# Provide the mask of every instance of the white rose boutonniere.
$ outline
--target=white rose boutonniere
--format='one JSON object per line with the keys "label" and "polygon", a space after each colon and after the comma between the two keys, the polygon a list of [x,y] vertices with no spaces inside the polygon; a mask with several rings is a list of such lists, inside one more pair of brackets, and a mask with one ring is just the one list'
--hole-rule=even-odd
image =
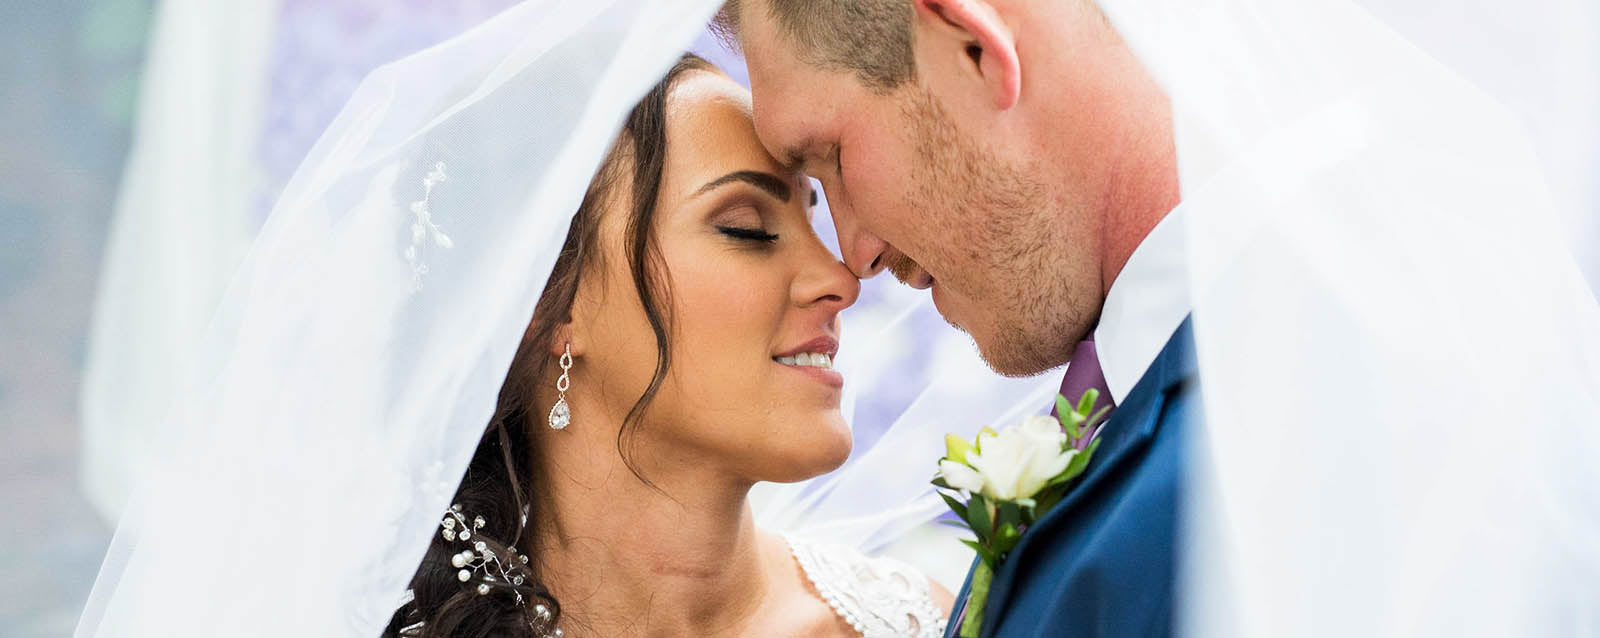
{"label": "white rose boutonniere", "polygon": [[1070,482],[1083,473],[1099,441],[1092,437],[1106,410],[1091,413],[1099,392],[1087,390],[1074,407],[1063,397],[1057,397],[1057,418],[1045,416],[1027,417],[1022,423],[995,430],[985,427],[971,444],[957,435],[946,435],[947,455],[938,462],[939,471],[933,482],[948,505],[976,535],[976,539],[963,540],[982,560],[972,575],[967,610],[958,634],[964,638],[976,638],[983,619],[983,607],[995,569],[1018,543],[1023,532],[1065,496]]}

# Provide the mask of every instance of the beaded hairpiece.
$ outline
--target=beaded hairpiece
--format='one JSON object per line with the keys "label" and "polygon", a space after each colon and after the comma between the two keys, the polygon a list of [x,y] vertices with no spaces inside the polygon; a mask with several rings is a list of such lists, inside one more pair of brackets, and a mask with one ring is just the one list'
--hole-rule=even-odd
{"label": "beaded hairpiece", "polygon": [[[463,582],[470,581],[474,572],[481,573],[487,582],[478,585],[477,592],[481,595],[486,595],[493,589],[489,583],[507,582],[519,587],[523,582],[523,576],[511,573],[513,568],[502,562],[493,550],[482,540],[472,541],[473,532],[485,526],[487,521],[481,516],[474,516],[469,530],[467,518],[459,504],[454,504],[441,520],[442,536],[449,541],[470,542],[472,547],[452,556],[451,564],[459,569],[458,579]],[[528,562],[528,556],[518,554],[517,559],[525,566]],[[519,593],[518,602],[522,602]]]}
{"label": "beaded hairpiece", "polygon": [[[493,590],[491,583],[506,582],[514,586],[523,585],[524,577],[514,571],[516,566],[503,561],[484,540],[473,540],[474,534],[488,524],[482,516],[473,516],[469,521],[460,504],[453,504],[441,520],[441,536],[447,541],[470,543],[469,548],[451,556],[451,565],[459,569],[456,576],[464,583],[470,581],[475,573],[481,574],[484,581],[476,586],[476,592],[480,595],[487,595]],[[551,625],[552,613],[546,605],[540,603],[533,606],[530,625],[537,635],[542,627]],[[563,632],[558,628],[552,628],[545,636],[552,638],[562,638]],[[523,565],[530,563],[527,555],[515,554],[517,560]],[[520,592],[516,592],[516,603],[521,605],[526,602]]]}

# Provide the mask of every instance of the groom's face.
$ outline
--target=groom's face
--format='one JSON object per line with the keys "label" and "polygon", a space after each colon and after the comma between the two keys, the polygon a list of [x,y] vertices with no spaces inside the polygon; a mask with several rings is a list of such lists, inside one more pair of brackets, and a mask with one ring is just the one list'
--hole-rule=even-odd
{"label": "groom's face", "polygon": [[950,94],[961,89],[941,80],[936,62],[919,63],[919,75],[892,89],[871,88],[849,71],[826,70],[794,62],[804,58],[761,10],[747,6],[741,16],[741,37],[755,97],[755,125],[764,145],[781,161],[797,165],[822,182],[836,225],[846,266],[863,278],[887,269],[907,285],[929,290],[939,311],[950,323],[972,335],[987,362],[1001,374],[1033,374],[1065,363],[1074,344],[1086,334],[1098,314],[1101,295],[1095,237],[1080,226],[1060,223],[1057,212],[1073,201],[1055,189],[1042,160],[1029,154],[1027,145],[965,121],[971,100]]}

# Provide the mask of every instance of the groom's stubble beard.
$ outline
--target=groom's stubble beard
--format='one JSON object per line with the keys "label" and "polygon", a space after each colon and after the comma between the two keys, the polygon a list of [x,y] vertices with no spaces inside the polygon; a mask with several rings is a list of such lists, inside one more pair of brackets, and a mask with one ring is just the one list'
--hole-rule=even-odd
{"label": "groom's stubble beard", "polygon": [[[906,211],[924,210],[920,258],[958,308],[945,319],[974,338],[986,362],[998,373],[1011,376],[1032,375],[1065,364],[1098,315],[1098,305],[1080,304],[1082,281],[1067,254],[1073,248],[1060,242],[1052,200],[1029,166],[1012,164],[963,133],[933,95],[921,89],[905,100],[902,109],[917,157],[902,203]],[[899,277],[906,266],[890,262],[889,266]]]}

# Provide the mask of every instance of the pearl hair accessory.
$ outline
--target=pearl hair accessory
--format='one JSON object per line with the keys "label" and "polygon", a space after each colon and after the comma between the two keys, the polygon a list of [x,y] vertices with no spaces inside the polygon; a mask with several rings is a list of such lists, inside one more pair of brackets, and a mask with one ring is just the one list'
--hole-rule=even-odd
{"label": "pearl hair accessory", "polygon": [[[473,535],[486,526],[487,522],[482,516],[473,516],[470,521],[459,504],[453,504],[441,520],[441,536],[448,541],[457,541],[470,544],[469,548],[451,556],[451,565],[458,569],[457,578],[464,583],[471,581],[475,575],[481,575],[482,581],[474,587],[478,595],[486,595],[492,592],[499,583],[509,583],[513,586],[521,586],[524,581],[523,571],[529,563],[529,557],[522,554],[514,555],[522,567],[502,560],[484,540],[473,540]],[[540,603],[534,605],[529,623],[534,632],[547,638],[563,638],[562,629],[551,627],[552,615],[548,607]],[[526,601],[520,592],[515,592],[517,605],[523,605]],[[541,626],[549,630],[541,633]]]}

